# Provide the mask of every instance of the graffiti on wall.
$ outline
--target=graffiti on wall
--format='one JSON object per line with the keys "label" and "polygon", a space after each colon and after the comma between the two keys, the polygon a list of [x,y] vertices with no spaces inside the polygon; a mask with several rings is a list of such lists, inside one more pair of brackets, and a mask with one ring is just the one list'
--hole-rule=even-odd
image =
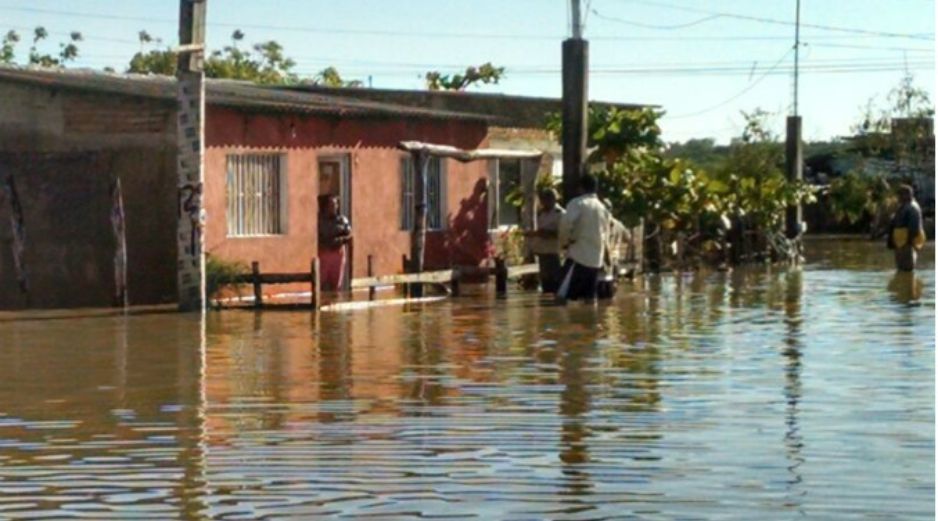
{"label": "graffiti on wall", "polygon": [[197,266],[201,250],[201,235],[202,231],[201,212],[200,204],[202,192],[202,183],[187,183],[179,187],[179,212],[178,219],[187,219],[190,228],[188,238],[188,244],[186,247],[186,253],[192,258],[189,259],[193,266]]}
{"label": "graffiti on wall", "polygon": [[14,264],[16,272],[17,280],[21,292],[27,294],[29,289],[27,272],[24,258],[26,234],[23,211],[16,187],[13,175],[9,174],[3,185],[4,192],[11,208],[11,225],[13,238],[12,249]]}
{"label": "graffiti on wall", "polygon": [[116,178],[111,186],[112,207],[110,216],[115,242],[114,267],[115,287],[115,304],[122,306],[128,306],[127,281],[127,257],[125,223],[125,217],[120,179]]}
{"label": "graffiti on wall", "polygon": [[202,74],[196,73],[186,73],[179,76],[177,97],[178,107],[177,133],[178,159],[178,188],[177,243],[179,304],[182,309],[197,309],[203,306],[203,236],[204,212],[202,208],[202,170],[203,166],[202,115],[204,108],[204,86]]}

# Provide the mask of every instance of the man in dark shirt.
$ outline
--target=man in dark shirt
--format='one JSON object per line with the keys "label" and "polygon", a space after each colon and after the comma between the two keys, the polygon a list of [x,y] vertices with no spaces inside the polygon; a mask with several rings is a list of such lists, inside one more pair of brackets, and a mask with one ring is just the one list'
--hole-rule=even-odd
{"label": "man in dark shirt", "polygon": [[917,258],[917,251],[921,249],[925,241],[922,223],[922,212],[913,195],[913,189],[907,185],[901,185],[898,190],[900,205],[893,218],[889,236],[890,246],[894,249],[896,266],[897,270],[910,272],[914,270]]}

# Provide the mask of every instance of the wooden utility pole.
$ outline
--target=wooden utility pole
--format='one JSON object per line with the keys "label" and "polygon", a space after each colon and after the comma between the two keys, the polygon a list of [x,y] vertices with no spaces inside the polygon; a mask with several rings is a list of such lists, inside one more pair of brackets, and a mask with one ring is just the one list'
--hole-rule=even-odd
{"label": "wooden utility pole", "polygon": [[568,202],[579,194],[578,185],[580,175],[585,171],[586,152],[587,116],[588,104],[587,100],[588,84],[587,76],[588,68],[588,42],[582,38],[582,30],[580,0],[571,0],[572,16],[572,37],[562,43],[562,71],[563,93],[562,132],[563,166],[562,188],[564,201]]}
{"label": "wooden utility pole", "polygon": [[177,51],[177,162],[178,184],[177,243],[177,275],[178,307],[182,311],[204,310],[205,298],[205,263],[203,247],[203,227],[205,218],[202,203],[204,175],[204,78],[203,65],[207,0],[180,0],[179,36],[180,45]]}
{"label": "wooden utility pole", "polygon": [[[796,0],[796,25],[794,55],[793,115],[788,117],[786,123],[786,145],[785,149],[786,167],[786,176],[789,182],[796,182],[803,179],[802,121],[798,111],[798,74],[800,38],[800,0]],[[790,239],[796,238],[801,234],[802,210],[800,203],[788,208],[786,212],[786,236]]]}

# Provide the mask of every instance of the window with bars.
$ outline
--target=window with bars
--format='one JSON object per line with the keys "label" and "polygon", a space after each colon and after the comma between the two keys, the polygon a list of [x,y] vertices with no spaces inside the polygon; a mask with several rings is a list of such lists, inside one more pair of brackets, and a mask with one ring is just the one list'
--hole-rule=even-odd
{"label": "window with bars", "polygon": [[244,154],[242,155],[228,155],[227,160],[227,236],[232,237],[241,237],[282,234],[284,230],[282,207],[282,168],[285,161],[281,154]]}
{"label": "window with bars", "polygon": [[[426,191],[427,199],[427,229],[431,231],[444,229],[446,224],[446,185],[445,164],[441,158],[431,156],[427,169]],[[415,210],[415,174],[412,161],[410,157],[401,158],[401,229],[407,231],[412,230],[414,222]]]}

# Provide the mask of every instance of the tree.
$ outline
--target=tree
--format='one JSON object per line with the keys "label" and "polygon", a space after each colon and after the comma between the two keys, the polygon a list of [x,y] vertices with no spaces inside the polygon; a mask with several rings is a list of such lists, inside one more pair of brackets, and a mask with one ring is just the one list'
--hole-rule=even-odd
{"label": "tree", "polygon": [[436,71],[431,71],[426,73],[425,77],[427,88],[434,91],[440,90],[461,91],[472,85],[479,83],[491,84],[498,84],[504,75],[505,67],[496,67],[489,62],[476,67],[472,66],[467,68],[463,74],[444,75],[440,72]]}
{"label": "tree", "polygon": [[363,83],[358,80],[344,80],[336,68],[330,66],[319,72],[313,79],[311,83],[315,85],[321,85],[327,87],[362,87]]}
{"label": "tree", "polygon": [[[245,33],[237,29],[231,33],[231,43],[220,50],[213,51],[205,61],[205,73],[207,77],[241,80],[268,85],[288,85],[304,83],[334,87],[362,87],[361,81],[343,79],[335,67],[327,67],[311,79],[303,79],[293,72],[295,61],[285,56],[282,45],[272,40],[256,43],[248,49],[242,49],[241,45],[245,38]],[[134,55],[130,61],[127,72],[147,74],[174,75],[176,70],[177,56],[170,48],[146,50],[148,45],[162,43],[145,31],[140,31],[138,35],[142,49]]]}
{"label": "tree", "polygon": [[[213,51],[207,58],[204,65],[206,77],[243,80],[269,85],[298,83],[299,79],[292,71],[295,64],[293,60],[284,56],[282,46],[274,40],[257,43],[249,50],[243,50],[238,46],[245,36],[241,30],[235,30],[231,36],[231,43],[220,50]],[[155,41],[146,31],[140,31],[141,51],[135,54],[130,61],[127,72],[171,75],[175,73],[177,56],[170,48],[145,51],[145,46]]]}
{"label": "tree", "polygon": [[920,167],[924,155],[928,155],[927,144],[932,139],[929,121],[934,115],[934,107],[927,91],[917,86],[913,75],[908,72],[887,95],[885,105],[877,104],[875,97],[870,99],[862,110],[860,121],[853,126],[857,144],[864,154],[895,160],[899,168],[908,167]]}
{"label": "tree", "polygon": [[[33,32],[33,38],[28,57],[28,64],[49,67],[61,67],[77,58],[79,54],[78,43],[84,40],[82,34],[77,31],[70,32],[68,41],[59,43],[59,52],[55,55],[40,52],[38,46],[42,41],[47,39],[49,35],[48,31],[42,26],[37,26]],[[16,31],[10,30],[4,35],[0,49],[0,63],[15,64],[16,45],[20,42],[20,36]]]}
{"label": "tree", "polygon": [[20,40],[19,34],[13,30],[9,30],[4,36],[2,42],[2,46],[0,46],[0,63],[10,64],[14,63],[16,46]]}

